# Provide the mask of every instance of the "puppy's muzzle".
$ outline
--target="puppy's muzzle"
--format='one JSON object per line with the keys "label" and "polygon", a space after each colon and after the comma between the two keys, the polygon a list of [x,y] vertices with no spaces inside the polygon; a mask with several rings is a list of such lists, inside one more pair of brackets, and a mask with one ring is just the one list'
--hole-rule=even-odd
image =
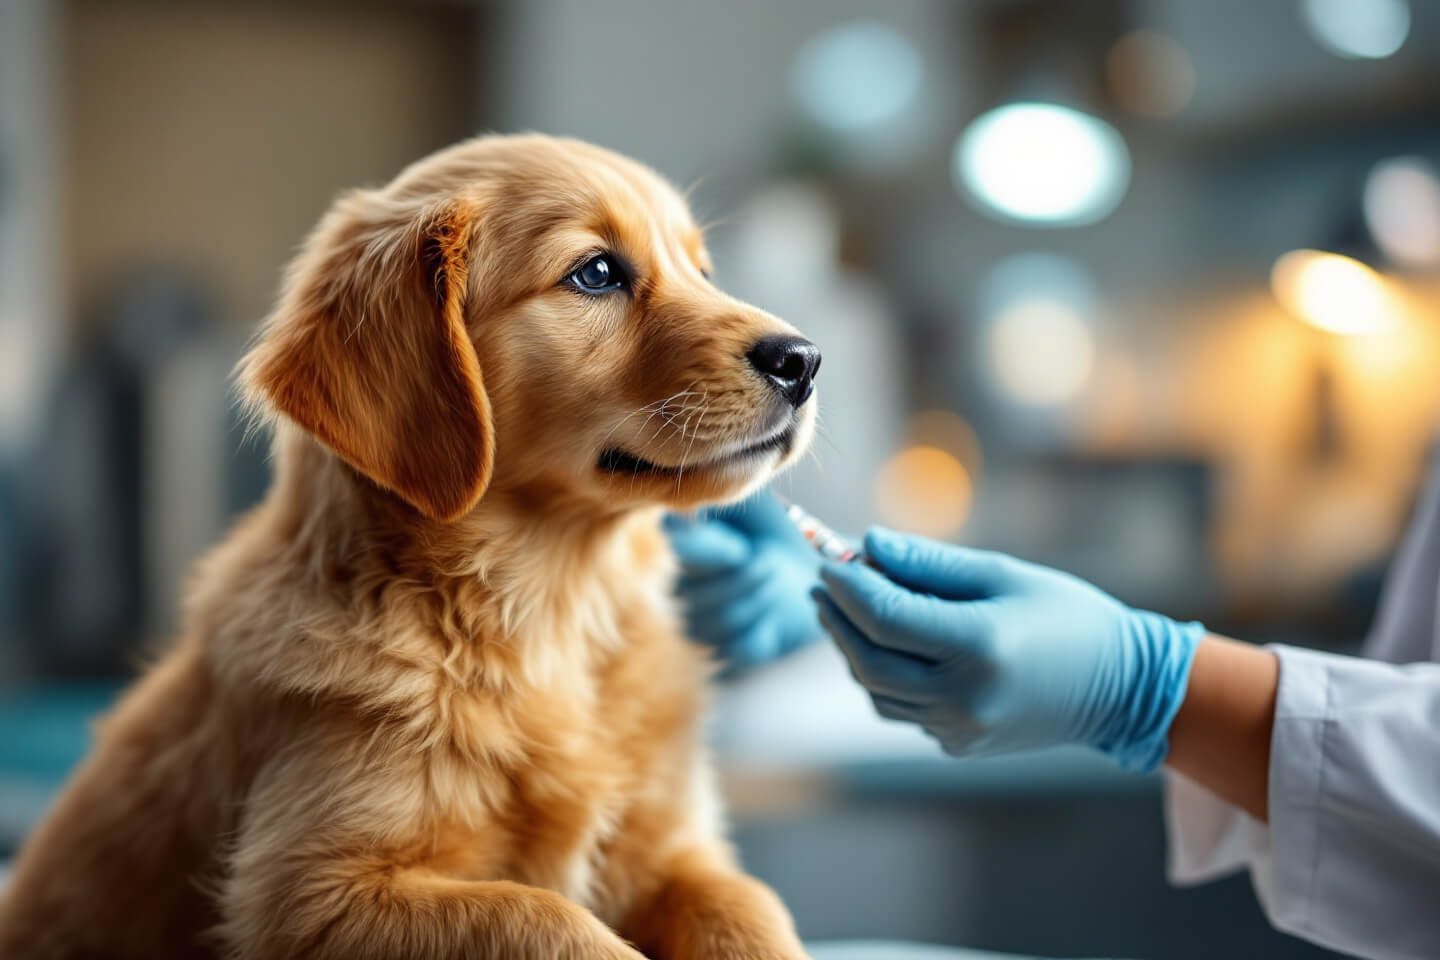
{"label": "puppy's muzzle", "polygon": [[811,395],[815,376],[821,364],[821,355],[817,346],[804,338],[792,335],[776,335],[763,338],[757,342],[747,354],[747,358],[754,369],[758,372],[798,410]]}

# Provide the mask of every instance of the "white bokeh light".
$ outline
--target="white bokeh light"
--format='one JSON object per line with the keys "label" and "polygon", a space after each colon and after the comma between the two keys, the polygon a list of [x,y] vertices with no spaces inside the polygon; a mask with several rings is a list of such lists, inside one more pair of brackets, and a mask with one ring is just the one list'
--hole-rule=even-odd
{"label": "white bokeh light", "polygon": [[1050,253],[1026,253],[1011,257],[994,266],[981,289],[977,305],[986,325],[985,357],[993,383],[1008,400],[1028,407],[1053,407],[1075,399],[1088,385],[1095,365],[1096,346],[1089,319],[1097,309],[1098,291],[1088,271],[1070,259]]}
{"label": "white bokeh light", "polygon": [[1130,155],[1121,134],[1103,120],[1061,105],[1028,102],[1011,104],[987,112],[970,124],[957,141],[953,156],[953,173],[958,187],[986,211],[1018,222],[1049,225],[1081,225],[1096,222],[1111,213],[1123,197],[1130,179]]}
{"label": "white bokeh light", "polygon": [[921,87],[924,71],[922,58],[911,42],[891,27],[871,21],[858,21],[826,29],[806,42],[795,57],[790,76],[791,93],[802,109],[821,126],[837,132],[851,133],[872,128],[898,117],[916,99]]}
{"label": "white bokeh light", "polygon": [[1333,54],[1347,58],[1379,59],[1391,56],[1403,45],[1410,31],[1411,15],[1407,0],[1301,0],[1300,7],[1302,18],[1315,39]]}
{"label": "white bokeh light", "polygon": [[994,318],[990,332],[989,351],[997,381],[1011,399],[1027,405],[1044,406],[1056,405],[1075,398],[1088,382],[1094,361],[1094,343],[1085,320],[1067,304],[1041,299],[1019,301]]}
{"label": "white bokeh light", "polygon": [[1440,263],[1440,176],[1432,165],[1418,157],[1396,157],[1378,163],[1368,176],[1364,189],[1363,210],[1367,226],[1378,247],[1392,261],[1409,267],[1432,267]]}

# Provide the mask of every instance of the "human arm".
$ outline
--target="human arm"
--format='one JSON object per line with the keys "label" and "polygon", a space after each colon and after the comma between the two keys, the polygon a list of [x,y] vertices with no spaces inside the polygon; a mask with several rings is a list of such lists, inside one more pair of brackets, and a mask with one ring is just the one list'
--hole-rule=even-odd
{"label": "human arm", "polygon": [[1211,634],[1202,639],[1195,652],[1183,700],[1170,727],[1166,765],[1262,822],[1267,820],[1267,798],[1271,745],[1279,672],[1278,660],[1272,652]]}

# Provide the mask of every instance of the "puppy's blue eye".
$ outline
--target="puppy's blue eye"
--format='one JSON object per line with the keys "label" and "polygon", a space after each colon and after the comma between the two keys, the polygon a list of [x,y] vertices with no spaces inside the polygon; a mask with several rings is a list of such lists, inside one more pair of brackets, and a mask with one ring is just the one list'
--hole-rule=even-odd
{"label": "puppy's blue eye", "polygon": [[618,266],[610,256],[602,254],[592,258],[574,272],[567,278],[568,282],[581,291],[593,294],[599,294],[618,289],[624,285],[624,277]]}

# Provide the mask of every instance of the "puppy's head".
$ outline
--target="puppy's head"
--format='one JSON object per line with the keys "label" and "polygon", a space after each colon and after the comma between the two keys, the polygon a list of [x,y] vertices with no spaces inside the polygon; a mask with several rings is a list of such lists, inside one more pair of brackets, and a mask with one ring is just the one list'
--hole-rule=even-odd
{"label": "puppy's head", "polygon": [[324,218],[293,265],[280,302],[239,371],[248,399],[297,422],[354,469],[432,518],[453,520],[471,511],[490,485],[537,498],[564,493],[614,507],[646,502],[685,507],[742,496],[800,456],[813,430],[818,349],[777,318],[725,295],[711,283],[703,239],[679,194],[651,171],[609,151],[573,141],[529,136],[483,138],[458,145],[415,164],[383,190],[348,193]]}

